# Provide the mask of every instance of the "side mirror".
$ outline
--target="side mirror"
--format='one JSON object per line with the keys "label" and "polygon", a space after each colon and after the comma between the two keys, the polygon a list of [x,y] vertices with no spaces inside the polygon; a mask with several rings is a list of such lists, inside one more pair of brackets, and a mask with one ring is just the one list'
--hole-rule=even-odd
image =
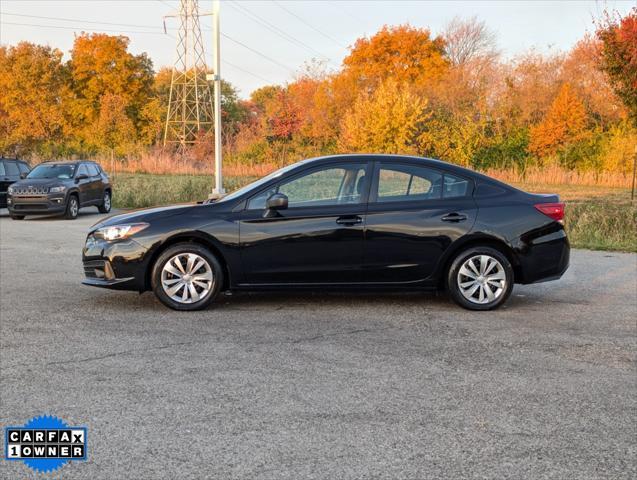
{"label": "side mirror", "polygon": [[275,193],[268,198],[266,202],[266,208],[269,210],[280,210],[288,208],[288,198],[286,195],[279,193]]}
{"label": "side mirror", "polygon": [[20,179],[26,179],[28,174],[29,173],[23,172],[21,173],[20,174]]}
{"label": "side mirror", "polygon": [[78,183],[79,183],[79,181],[87,179],[89,177],[85,174],[80,174],[75,178],[75,182]]}

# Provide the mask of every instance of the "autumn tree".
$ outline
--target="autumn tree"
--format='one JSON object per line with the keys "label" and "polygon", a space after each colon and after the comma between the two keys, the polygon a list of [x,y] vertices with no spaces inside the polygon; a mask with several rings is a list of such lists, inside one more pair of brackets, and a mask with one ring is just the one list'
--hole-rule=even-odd
{"label": "autumn tree", "polygon": [[93,131],[97,144],[101,146],[101,151],[106,151],[112,154],[124,155],[136,139],[135,134],[135,129],[133,123],[126,113],[126,104],[122,97],[111,93],[107,93],[101,97],[100,102],[99,115]]}
{"label": "autumn tree", "polygon": [[565,83],[561,88],[557,96],[551,105],[544,119],[538,124],[531,128],[530,133],[529,151],[538,157],[548,157],[557,153],[570,144],[581,140],[586,136],[587,120],[586,111],[584,106],[574,93],[570,84]]}
{"label": "autumn tree", "polygon": [[481,60],[491,61],[496,59],[499,54],[496,45],[496,35],[487,27],[485,22],[479,20],[475,16],[468,19],[463,19],[455,16],[447,26],[443,35],[444,41],[444,48],[447,59],[455,66],[461,66]]}
{"label": "autumn tree", "polygon": [[100,115],[100,108],[103,96],[110,94],[118,97],[136,132],[143,125],[144,117],[141,112],[152,96],[153,78],[152,63],[146,54],[134,55],[128,52],[129,38],[102,34],[88,34],[84,33],[76,38],[72,49],[69,64],[75,96],[74,112],[78,128],[87,146],[100,147],[95,145],[91,132]]}
{"label": "autumn tree", "polygon": [[71,99],[69,76],[67,70],[62,62],[62,52],[47,46],[39,46],[24,41],[14,46],[0,46],[0,133],[0,150],[22,156],[32,154],[49,155],[62,153],[72,134],[69,124],[69,115],[67,108]]}
{"label": "autumn tree", "polygon": [[629,14],[622,18],[609,14],[598,24],[597,37],[602,41],[601,60],[600,67],[609,77],[615,91],[627,107],[631,118],[635,126],[637,126],[637,7],[634,7]]}
{"label": "autumn tree", "polygon": [[380,85],[373,93],[361,92],[351,111],[347,113],[343,119],[340,146],[347,151],[356,152],[400,153],[417,153],[418,149],[417,140],[422,123],[427,119],[426,101],[413,93],[408,85],[400,84],[394,79],[389,79]]}

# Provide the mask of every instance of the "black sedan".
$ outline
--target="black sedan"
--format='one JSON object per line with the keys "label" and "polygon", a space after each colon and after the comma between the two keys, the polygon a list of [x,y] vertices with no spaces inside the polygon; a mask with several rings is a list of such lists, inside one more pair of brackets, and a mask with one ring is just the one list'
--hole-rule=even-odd
{"label": "black sedan", "polygon": [[82,254],[87,285],[142,292],[152,289],[163,304],[178,310],[194,310],[206,307],[223,291],[287,288],[334,289],[447,289],[454,302],[472,310],[490,310],[503,304],[510,294],[514,283],[532,283],[560,278],[569,265],[569,244],[562,223],[564,208],[557,195],[538,195],[527,193],[470,170],[431,159],[384,155],[340,155],[302,161],[277,171],[213,203],[174,206],[136,211],[109,218],[91,228]]}

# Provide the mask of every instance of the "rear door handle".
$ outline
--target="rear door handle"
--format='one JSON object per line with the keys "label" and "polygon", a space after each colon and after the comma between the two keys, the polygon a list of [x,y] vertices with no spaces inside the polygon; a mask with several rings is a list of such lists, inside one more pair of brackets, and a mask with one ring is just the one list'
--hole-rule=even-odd
{"label": "rear door handle", "polygon": [[340,225],[352,226],[353,225],[362,223],[362,218],[359,216],[345,216],[337,218],[336,223]]}
{"label": "rear door handle", "polygon": [[463,214],[459,214],[454,212],[446,215],[441,218],[442,221],[451,222],[459,222],[467,220],[467,216]]}

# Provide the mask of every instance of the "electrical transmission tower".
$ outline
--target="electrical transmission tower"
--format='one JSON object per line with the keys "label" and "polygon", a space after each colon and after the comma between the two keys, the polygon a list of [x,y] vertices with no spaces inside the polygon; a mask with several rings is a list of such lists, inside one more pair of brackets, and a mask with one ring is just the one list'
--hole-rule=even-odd
{"label": "electrical transmission tower", "polygon": [[206,78],[207,72],[199,17],[207,14],[199,14],[198,0],[181,0],[179,13],[165,16],[179,18],[180,24],[177,42],[176,59],[172,72],[168,109],[164,132],[163,145],[177,145],[181,148],[196,142],[201,131],[208,131],[212,129],[214,120],[212,98],[209,84]]}

